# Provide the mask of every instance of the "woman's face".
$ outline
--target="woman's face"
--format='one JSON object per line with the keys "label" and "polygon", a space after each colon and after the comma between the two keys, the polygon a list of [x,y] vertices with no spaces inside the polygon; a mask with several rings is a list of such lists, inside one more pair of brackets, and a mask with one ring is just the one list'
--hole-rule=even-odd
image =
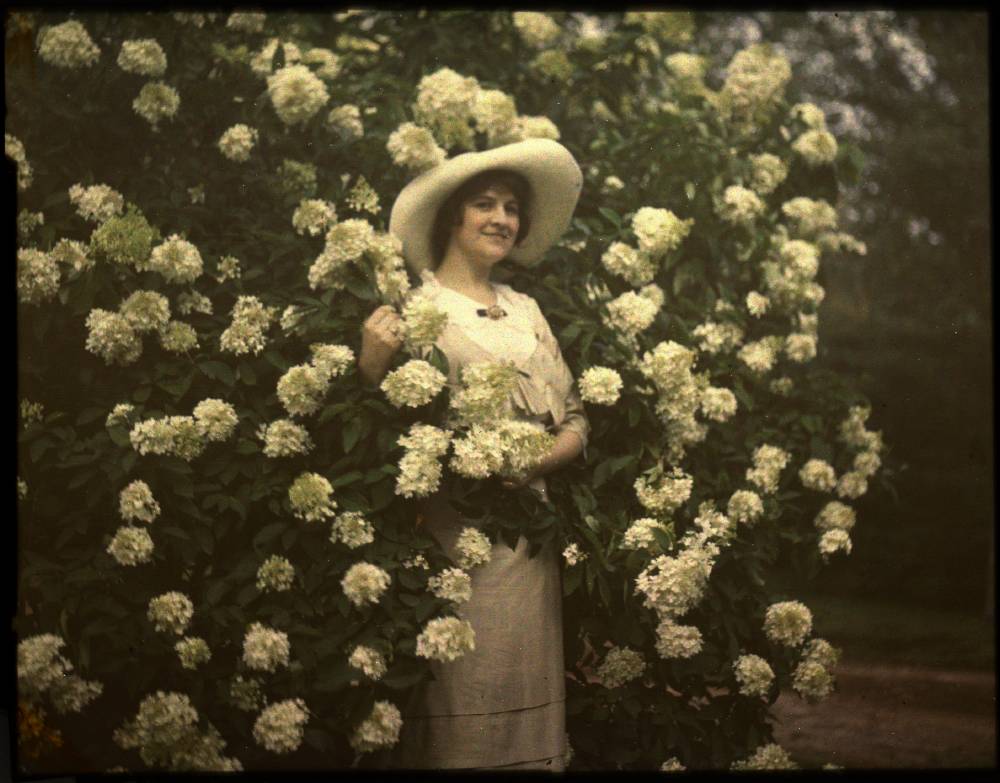
{"label": "woman's face", "polygon": [[519,204],[512,191],[504,185],[497,184],[490,187],[466,201],[462,208],[462,222],[452,229],[451,244],[469,260],[475,262],[493,264],[503,259],[513,249],[520,225]]}

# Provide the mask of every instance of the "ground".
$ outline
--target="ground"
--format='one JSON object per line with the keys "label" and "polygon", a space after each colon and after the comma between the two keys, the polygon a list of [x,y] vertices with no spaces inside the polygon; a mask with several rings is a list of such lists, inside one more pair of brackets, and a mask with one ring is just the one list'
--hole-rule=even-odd
{"label": "ground", "polygon": [[775,705],[775,738],[804,767],[832,763],[845,768],[946,768],[995,767],[997,763],[995,674],[991,672],[943,670],[881,664],[862,664],[845,661],[837,668],[837,692],[819,705],[810,705],[793,693],[783,693]]}

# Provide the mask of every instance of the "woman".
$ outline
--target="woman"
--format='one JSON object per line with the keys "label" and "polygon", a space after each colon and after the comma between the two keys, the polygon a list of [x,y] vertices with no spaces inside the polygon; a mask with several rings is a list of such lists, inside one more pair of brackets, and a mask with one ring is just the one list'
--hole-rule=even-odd
{"label": "woman", "polygon": [[[528,476],[503,482],[511,490],[527,485],[544,494],[544,475],[575,459],[584,447],[589,428],[572,378],[548,324],[533,298],[490,280],[491,269],[506,257],[526,265],[536,262],[567,227],[583,183],[579,168],[566,148],[550,140],[530,140],[483,152],[460,155],[421,175],[402,191],[393,208],[389,229],[402,240],[404,258],[423,277],[423,290],[450,318],[436,344],[449,360],[449,384],[457,386],[462,366],[472,362],[513,360],[522,374],[511,399],[518,416],[557,433],[549,456]],[[563,769],[565,750],[565,698],[559,557],[551,545],[531,559],[523,536],[514,551],[501,542],[494,545],[490,562],[471,571],[473,598],[458,609],[476,632],[476,649],[452,663],[432,663],[434,677],[405,716],[396,764],[411,768]],[[400,345],[400,318],[390,306],[379,307],[364,324],[359,364],[363,376],[372,384],[380,382]],[[428,530],[454,558],[454,540],[468,524],[440,493],[423,502],[421,512]]]}

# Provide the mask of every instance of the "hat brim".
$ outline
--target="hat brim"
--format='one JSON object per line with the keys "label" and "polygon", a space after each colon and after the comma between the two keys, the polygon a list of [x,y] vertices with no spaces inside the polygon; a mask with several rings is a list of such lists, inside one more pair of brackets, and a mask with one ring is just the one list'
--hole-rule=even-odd
{"label": "hat brim", "polygon": [[404,258],[413,270],[419,272],[434,265],[431,244],[431,233],[437,213],[448,197],[469,178],[486,170],[500,168],[514,171],[524,176],[531,188],[533,197],[530,209],[531,227],[527,236],[511,252],[507,258],[526,266],[533,266],[539,262],[547,249],[555,243],[568,227],[582,188],[583,175],[571,153],[562,145],[550,139],[530,139],[480,152],[463,153],[421,174],[405,186],[395,201],[390,216],[389,231],[401,240]]}

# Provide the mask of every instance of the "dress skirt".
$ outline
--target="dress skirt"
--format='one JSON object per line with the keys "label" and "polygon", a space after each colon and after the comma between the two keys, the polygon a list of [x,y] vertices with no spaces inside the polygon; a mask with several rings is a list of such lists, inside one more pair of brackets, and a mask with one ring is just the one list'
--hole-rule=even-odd
{"label": "dress skirt", "polygon": [[[472,598],[458,608],[458,614],[472,625],[475,635],[475,650],[452,662],[431,662],[434,680],[426,684],[403,716],[403,727],[394,766],[415,769],[479,768],[564,770],[565,749],[565,691],[562,631],[562,592],[559,560],[553,546],[546,546],[533,558],[528,558],[528,542],[521,536],[514,551],[501,541],[492,546],[491,561],[471,570]],[[454,544],[462,528],[469,525],[439,496],[426,502],[423,511],[426,528],[455,559]]]}

